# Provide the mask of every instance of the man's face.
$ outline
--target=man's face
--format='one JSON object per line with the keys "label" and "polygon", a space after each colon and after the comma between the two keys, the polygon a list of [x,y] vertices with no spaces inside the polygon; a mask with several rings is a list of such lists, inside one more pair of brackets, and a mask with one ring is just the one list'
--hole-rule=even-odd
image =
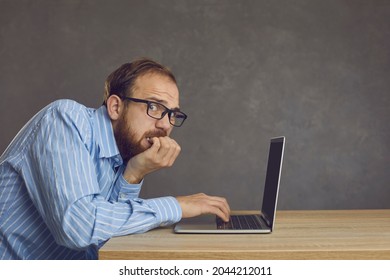
{"label": "man's face", "polygon": [[[153,137],[158,137],[169,136],[173,127],[169,122],[168,113],[160,120],[154,119],[147,115],[147,104],[143,103],[138,103],[130,101],[124,101],[127,106],[118,120],[114,127],[114,133],[119,150],[125,163],[132,157],[146,150],[151,146],[149,139]],[[150,73],[141,76],[136,79],[132,97],[160,103],[171,109],[179,107],[179,93],[176,84],[167,77],[159,74]]]}

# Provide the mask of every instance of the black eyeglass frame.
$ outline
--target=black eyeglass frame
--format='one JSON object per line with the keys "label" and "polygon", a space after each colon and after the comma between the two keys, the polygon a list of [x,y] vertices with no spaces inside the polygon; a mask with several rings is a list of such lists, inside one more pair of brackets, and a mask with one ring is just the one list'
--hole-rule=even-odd
{"label": "black eyeglass frame", "polygon": [[[174,109],[172,110],[168,108],[164,105],[158,102],[147,100],[129,97],[121,97],[121,99],[132,101],[138,103],[144,103],[148,105],[147,108],[147,115],[152,118],[155,119],[160,120],[164,118],[166,114],[168,114],[168,118],[171,125],[177,127],[181,127],[188,116],[184,113],[178,109]],[[149,114],[149,109],[151,104],[155,104],[163,107],[166,110],[161,113],[161,117],[156,117]],[[176,114],[174,113],[180,113],[182,116],[180,125],[175,124],[171,122],[171,120],[172,114]]]}

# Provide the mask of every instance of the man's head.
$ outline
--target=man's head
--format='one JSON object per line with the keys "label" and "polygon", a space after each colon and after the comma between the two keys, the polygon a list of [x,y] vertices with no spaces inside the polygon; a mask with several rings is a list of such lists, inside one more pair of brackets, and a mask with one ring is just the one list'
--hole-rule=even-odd
{"label": "man's head", "polygon": [[108,76],[105,83],[104,101],[104,105],[107,105],[107,100],[111,95],[115,94],[121,98],[126,97],[131,97],[133,93],[135,81],[137,80],[137,78],[147,73],[159,74],[168,78],[176,85],[176,79],[172,72],[166,67],[153,60],[144,58],[128,63],[124,64]]}
{"label": "man's head", "polygon": [[124,64],[107,77],[105,88],[105,98],[104,102],[113,125],[114,134],[119,150],[124,161],[126,162],[132,157],[148,149],[151,145],[151,138],[158,137],[169,136],[174,126],[178,124],[187,117],[179,111],[179,92],[177,86],[175,77],[170,70],[158,63],[148,59],[141,59],[130,63]]}

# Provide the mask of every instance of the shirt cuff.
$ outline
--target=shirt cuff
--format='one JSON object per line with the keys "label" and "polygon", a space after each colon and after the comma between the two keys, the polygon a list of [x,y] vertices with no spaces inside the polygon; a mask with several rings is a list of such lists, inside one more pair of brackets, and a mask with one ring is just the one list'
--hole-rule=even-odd
{"label": "shirt cuff", "polygon": [[122,175],[118,177],[118,179],[116,187],[117,187],[118,191],[118,202],[126,202],[127,200],[132,199],[139,197],[139,193],[140,193],[143,182],[143,179],[140,183],[136,184],[131,184],[126,181]]}
{"label": "shirt cuff", "polygon": [[144,200],[156,213],[159,220],[159,226],[167,226],[176,223],[181,220],[182,216],[182,211],[179,203],[176,198],[169,196],[165,197]]}

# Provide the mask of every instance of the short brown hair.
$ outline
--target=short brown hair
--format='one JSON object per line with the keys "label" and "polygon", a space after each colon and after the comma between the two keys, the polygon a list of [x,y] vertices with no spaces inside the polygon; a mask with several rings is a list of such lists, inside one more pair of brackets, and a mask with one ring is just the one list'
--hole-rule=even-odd
{"label": "short brown hair", "polygon": [[135,82],[138,77],[143,75],[147,73],[157,73],[166,76],[172,80],[176,85],[177,83],[175,77],[170,69],[157,62],[147,58],[142,58],[132,62],[123,64],[123,65],[109,75],[105,81],[104,104],[105,106],[107,100],[111,95],[115,94],[122,98],[128,96],[130,97],[132,95]]}

